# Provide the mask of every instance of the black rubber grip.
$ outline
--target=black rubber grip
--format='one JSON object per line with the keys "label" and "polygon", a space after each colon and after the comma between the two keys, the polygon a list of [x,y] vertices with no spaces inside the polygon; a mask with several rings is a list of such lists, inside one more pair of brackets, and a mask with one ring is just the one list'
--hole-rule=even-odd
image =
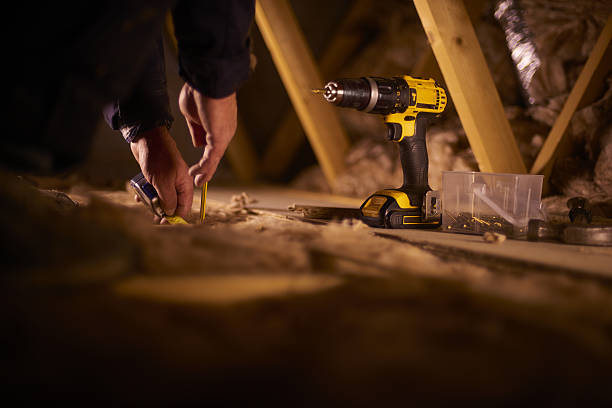
{"label": "black rubber grip", "polygon": [[405,136],[399,144],[401,165],[403,170],[403,183],[402,188],[430,190],[428,183],[428,156],[426,144],[426,133],[427,127],[433,115],[421,113],[417,115],[415,123],[415,132],[414,136]]}

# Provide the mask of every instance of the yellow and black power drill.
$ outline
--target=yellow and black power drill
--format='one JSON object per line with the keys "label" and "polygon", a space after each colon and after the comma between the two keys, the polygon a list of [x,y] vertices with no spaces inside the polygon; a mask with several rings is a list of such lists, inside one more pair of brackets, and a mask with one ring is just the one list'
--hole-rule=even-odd
{"label": "yellow and black power drill", "polygon": [[361,219],[370,226],[385,228],[437,228],[440,224],[438,198],[428,185],[428,158],[425,135],[429,122],[444,111],[447,103],[446,92],[435,80],[409,76],[388,78],[368,77],[335,80],[327,83],[321,92],[327,101],[341,107],[348,107],[370,113],[384,115],[388,139],[398,143],[403,174],[403,184],[400,188],[376,191],[361,205]]}

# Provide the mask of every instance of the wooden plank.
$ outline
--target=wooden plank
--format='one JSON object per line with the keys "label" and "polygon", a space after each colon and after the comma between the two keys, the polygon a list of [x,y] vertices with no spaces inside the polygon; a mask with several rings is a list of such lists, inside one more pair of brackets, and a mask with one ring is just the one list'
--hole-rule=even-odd
{"label": "wooden plank", "polygon": [[606,247],[599,247],[546,242],[533,242],[522,240],[509,239],[499,244],[493,244],[485,241],[482,236],[413,229],[409,230],[393,229],[383,229],[378,234],[400,238],[410,243],[431,245],[439,253],[444,253],[444,248],[455,249],[455,254],[463,252],[467,259],[474,259],[486,257],[497,260],[497,264],[512,263],[519,263],[524,264],[526,269],[539,270],[546,268],[558,273],[562,271],[574,273],[578,276],[591,277],[612,281],[612,271],[609,266],[612,261],[612,251]]}
{"label": "wooden plank", "polygon": [[416,8],[443,75],[451,97],[452,98],[481,171],[486,172],[515,173],[523,173],[527,172],[495,86],[464,4],[459,0],[413,0]]}
{"label": "wooden plank", "polygon": [[361,219],[361,210],[357,208],[336,207],[324,206],[317,206],[298,204],[296,204],[288,207],[288,210],[301,214],[304,219],[327,220]]}
{"label": "wooden plank", "polygon": [[[373,0],[357,0],[353,4],[326,48],[320,60],[320,70],[326,81],[339,74],[342,67],[363,41],[363,32],[355,26],[371,10]],[[262,174],[275,179],[281,177],[284,171],[288,168],[293,157],[304,141],[304,133],[294,109],[289,108],[283,118],[267,148],[262,161]]]}
{"label": "wooden plank", "polygon": [[[428,77],[435,78],[440,81],[442,80],[442,74],[436,60],[431,47],[427,47],[426,51],[423,51],[412,68],[411,74],[423,77]],[[481,13],[488,0],[466,0],[465,4],[470,20],[474,26],[477,26],[480,19]]]}
{"label": "wooden plank", "polygon": [[563,137],[576,110],[593,102],[603,93],[605,79],[612,70],[612,49],[611,45],[612,33],[612,16],[610,16],[565,103],[541,149],[531,169],[530,174],[544,174],[546,182],[549,177],[556,157],[560,157],[567,152],[568,146]]}
{"label": "wooden plank", "polygon": [[303,127],[329,185],[333,186],[338,175],[344,171],[344,157],[349,145],[349,141],[337,115],[336,108],[330,105],[319,96],[312,94],[311,89],[321,87],[323,82],[314,61],[312,53],[308,46],[294,14],[287,0],[257,0],[256,5],[256,22]]}

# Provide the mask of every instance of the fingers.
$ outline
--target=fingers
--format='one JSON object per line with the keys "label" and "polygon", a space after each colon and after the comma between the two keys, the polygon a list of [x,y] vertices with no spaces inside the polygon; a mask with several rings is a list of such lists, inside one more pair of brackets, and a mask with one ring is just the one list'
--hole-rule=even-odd
{"label": "fingers", "polygon": [[166,180],[159,182],[151,182],[156,189],[160,198],[160,202],[162,209],[166,215],[174,215],[177,207],[177,194],[175,186],[174,180]]}
{"label": "fingers", "polygon": [[194,183],[197,187],[201,187],[204,183],[210,181],[216,170],[218,165],[219,161],[207,160],[205,163],[201,164],[200,163],[196,164],[189,169],[189,174],[194,177]]}
{"label": "fingers", "polygon": [[199,174],[195,176],[194,180],[194,184],[199,187],[203,186],[205,182],[211,181],[210,180],[210,178],[204,175]]}
{"label": "fingers", "polygon": [[189,174],[194,177],[195,186],[201,186],[212,178],[224,153],[236,131],[237,123],[237,106],[235,93],[223,98],[214,98],[206,97],[186,83],[181,92],[179,103],[182,112],[186,119],[192,138],[193,146],[198,147],[204,146],[204,150],[201,160],[189,169]]}
{"label": "fingers", "polygon": [[207,143],[202,157],[198,163],[190,167],[189,173],[194,179],[194,184],[199,187],[200,187],[206,182],[210,181],[216,170],[224,152],[224,150],[215,149],[212,144]]}

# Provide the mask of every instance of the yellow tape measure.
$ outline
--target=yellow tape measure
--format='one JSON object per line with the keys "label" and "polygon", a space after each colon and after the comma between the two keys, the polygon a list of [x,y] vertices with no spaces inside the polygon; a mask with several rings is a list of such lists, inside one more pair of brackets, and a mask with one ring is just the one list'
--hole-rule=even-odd
{"label": "yellow tape measure", "polygon": [[181,217],[179,216],[164,216],[165,219],[171,224],[188,224],[188,222]]}
{"label": "yellow tape measure", "polygon": [[202,187],[201,199],[200,212],[200,223],[203,223],[205,216],[206,199],[207,195],[207,186],[208,182],[205,182],[203,186]]}

